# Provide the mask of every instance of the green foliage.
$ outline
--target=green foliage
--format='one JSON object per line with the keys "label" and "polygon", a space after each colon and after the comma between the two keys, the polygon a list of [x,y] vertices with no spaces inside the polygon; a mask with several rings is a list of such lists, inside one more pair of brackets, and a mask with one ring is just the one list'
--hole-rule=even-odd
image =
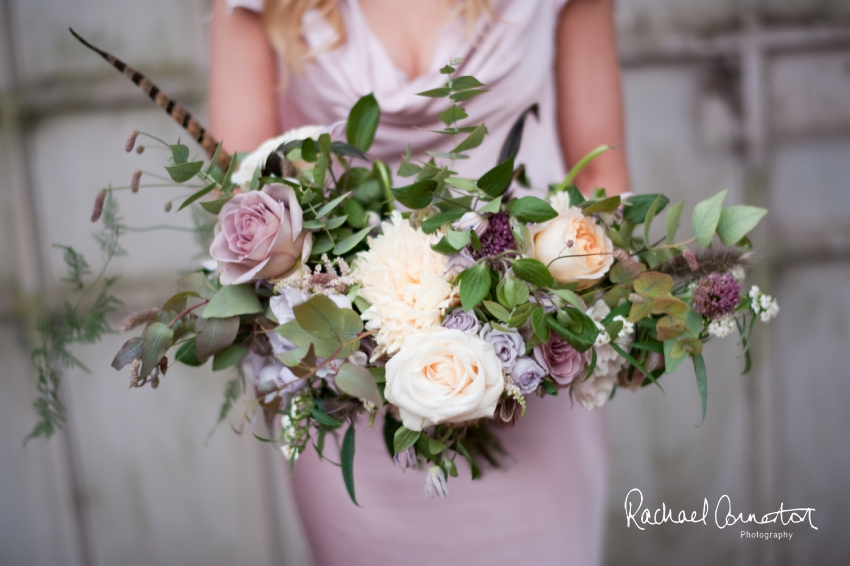
{"label": "green foliage", "polygon": [[460,296],[463,310],[468,311],[477,306],[489,293],[491,282],[491,277],[490,270],[485,264],[479,263],[465,270],[459,274],[456,280],[460,287]]}
{"label": "green foliage", "polygon": [[744,205],[736,205],[722,209],[716,230],[721,241],[724,245],[731,246],[735,245],[751,231],[767,213],[767,209]]}
{"label": "green foliage", "polygon": [[412,431],[403,426],[397,428],[394,434],[394,453],[401,453],[414,445],[422,434],[421,431]]}
{"label": "green foliage", "polygon": [[250,284],[244,284],[242,285],[226,285],[216,292],[205,309],[203,314],[203,318],[225,318],[239,315],[259,313],[264,312],[258,298]]}
{"label": "green foliage", "polygon": [[68,271],[63,280],[73,285],[77,298],[75,303],[64,301],[62,313],[39,320],[36,327],[41,342],[33,350],[31,358],[37,373],[37,396],[33,404],[39,419],[25,441],[41,436],[49,438],[64,425],[65,418],[65,408],[59,395],[63,371],[78,368],[88,372],[84,364],[73,354],[72,347],[77,344],[94,344],[105,335],[113,332],[105,318],[122,304],[110,291],[117,278],[105,277],[105,272],[113,257],[124,254],[118,239],[127,230],[119,215],[117,205],[111,191],[107,191],[102,215],[103,229],[94,236],[100,245],[103,263],[100,273],[87,285],[84,279],[92,273],[88,263],[83,256],[68,246],[55,246],[63,250],[63,256]]}
{"label": "green foliage", "polygon": [[719,222],[722,210],[722,203],[727,192],[725,189],[716,195],[697,204],[694,209],[692,216],[692,227],[694,236],[700,245],[704,248],[708,246],[714,234]]}
{"label": "green foliage", "polygon": [[370,94],[359,99],[350,112],[348,117],[346,133],[347,140],[350,145],[364,152],[369,150],[373,141],[380,117],[381,112],[374,95]]}
{"label": "green foliage", "polygon": [[521,279],[528,282],[537,287],[554,287],[555,281],[548,269],[546,265],[537,260],[529,258],[522,258],[512,262],[512,268],[515,275]]}
{"label": "green foliage", "polygon": [[524,223],[541,223],[555,218],[558,214],[548,203],[536,197],[530,196],[526,196],[508,201],[507,207],[517,220]]}
{"label": "green foliage", "polygon": [[348,427],[344,436],[342,446],[340,452],[340,464],[345,485],[348,493],[352,501],[359,506],[356,499],[355,494],[353,472],[353,467],[355,448],[355,428],[353,424]]}
{"label": "green foliage", "polygon": [[334,379],[337,386],[342,392],[372,404],[377,408],[383,407],[383,400],[372,375],[368,369],[350,362],[345,362],[339,369]]}

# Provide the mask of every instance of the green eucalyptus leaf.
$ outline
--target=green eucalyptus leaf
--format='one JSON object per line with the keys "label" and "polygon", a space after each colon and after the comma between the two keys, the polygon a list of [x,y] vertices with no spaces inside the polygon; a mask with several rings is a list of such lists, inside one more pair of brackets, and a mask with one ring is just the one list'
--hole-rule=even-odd
{"label": "green eucalyptus leaf", "polygon": [[373,404],[377,408],[383,407],[383,400],[379,391],[376,383],[370,371],[364,367],[346,361],[339,369],[334,379],[335,384],[342,392],[366,402]]}
{"label": "green eucalyptus leaf", "polygon": [[141,354],[142,366],[139,374],[142,378],[149,376],[154,369],[165,355],[172,344],[173,334],[173,330],[165,324],[161,322],[154,322],[147,327],[143,335],[142,356]]}
{"label": "green eucalyptus leaf", "polygon": [[232,197],[231,195],[226,195],[215,200],[209,201],[199,202],[202,208],[208,212],[215,215],[219,214],[224,204],[228,202]]}
{"label": "green eucalyptus leaf", "polygon": [[474,77],[470,76],[462,76],[451,80],[451,91],[459,91],[477,88],[485,85]]}
{"label": "green eucalyptus leaf", "polygon": [[197,334],[195,341],[195,350],[197,358],[201,361],[205,361],[211,356],[219,352],[233,343],[236,338],[239,327],[239,316],[233,316],[224,318],[200,318],[195,323],[195,330]]}
{"label": "green eucalyptus leaf", "polygon": [[717,228],[720,218],[722,210],[722,203],[727,191],[723,190],[715,196],[700,202],[695,206],[692,217],[692,227],[694,235],[699,244],[704,248],[708,246]]}
{"label": "green eucalyptus leaf", "polygon": [[214,295],[205,309],[203,314],[203,318],[225,318],[245,314],[263,313],[263,309],[252,285],[248,284],[242,285],[225,285]]}
{"label": "green eucalyptus leaf", "polygon": [[438,119],[447,125],[447,126],[464,119],[468,117],[468,114],[454,103],[450,108],[443,112],[438,117]]}
{"label": "green eucalyptus leaf", "polygon": [[248,348],[243,344],[239,343],[235,343],[228,346],[214,355],[212,366],[213,371],[220,371],[234,366],[242,360],[248,352]]}
{"label": "green eucalyptus leaf", "polygon": [[314,407],[311,411],[311,417],[317,422],[321,425],[327,427],[334,429],[335,428],[339,428],[343,423],[331,417],[325,413]]}
{"label": "green eucalyptus leaf", "polygon": [[367,227],[362,229],[350,236],[345,238],[336,244],[333,250],[334,255],[340,256],[346,254],[357,245],[371,232],[372,227]]}
{"label": "green eucalyptus leaf", "polygon": [[666,245],[672,245],[675,241],[675,235],[679,225],[682,212],[684,206],[684,202],[680,202],[670,207],[667,211],[665,220],[666,228]]}
{"label": "green eucalyptus leaf", "polygon": [[324,217],[332,211],[346,199],[352,195],[350,191],[342,195],[333,199],[321,207],[316,213],[316,217],[319,218]]}
{"label": "green eucalyptus leaf", "polygon": [[417,96],[420,96],[432,98],[442,98],[447,96],[452,93],[452,89],[445,87],[433,89],[418,93],[417,92]]}
{"label": "green eucalyptus leaf", "polygon": [[142,356],[143,346],[143,337],[132,337],[122,347],[116,355],[112,362],[111,366],[116,370],[120,370],[128,364]]}
{"label": "green eucalyptus leaf", "polygon": [[197,358],[195,346],[195,338],[191,338],[182,344],[175,354],[174,359],[176,361],[192,367],[198,367],[204,364]]}
{"label": "green eucalyptus leaf", "polygon": [[767,213],[767,209],[746,205],[735,205],[722,209],[716,231],[721,241],[724,245],[731,246],[735,245],[751,231]]}
{"label": "green eucalyptus leaf", "polygon": [[473,90],[466,90],[454,93],[450,95],[450,99],[455,102],[462,102],[470,99],[484,93],[489,92],[489,89],[475,89]]}

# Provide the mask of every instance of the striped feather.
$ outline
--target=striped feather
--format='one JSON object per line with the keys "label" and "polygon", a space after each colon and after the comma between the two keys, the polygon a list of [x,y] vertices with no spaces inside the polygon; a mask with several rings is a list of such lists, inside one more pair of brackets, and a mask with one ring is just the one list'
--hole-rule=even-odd
{"label": "striped feather", "polygon": [[[163,109],[188,132],[190,136],[202,146],[209,156],[213,155],[219,143],[184,107],[167,96],[148,78],[112,55],[94,46],[79,35],[73,29],[69,29],[74,37],[87,47],[97,53],[116,69],[137,85],[159,106]],[[217,164],[224,171],[228,170],[231,160],[231,156],[223,150],[219,154]]]}

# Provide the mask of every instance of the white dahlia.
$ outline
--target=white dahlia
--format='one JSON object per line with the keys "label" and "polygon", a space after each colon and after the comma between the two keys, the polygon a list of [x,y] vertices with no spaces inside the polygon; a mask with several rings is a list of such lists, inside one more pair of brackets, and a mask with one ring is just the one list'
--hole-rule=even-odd
{"label": "white dahlia", "polygon": [[382,222],[382,234],[374,238],[369,238],[369,250],[360,253],[355,261],[353,277],[361,286],[359,295],[372,305],[361,315],[367,330],[377,330],[375,338],[377,345],[372,355],[373,360],[385,354],[392,355],[398,352],[406,338],[424,329],[439,325],[447,307],[451,306],[456,293],[451,283],[451,274],[446,274],[447,257],[432,250],[430,246],[438,241],[438,236],[426,234],[419,229],[413,229],[408,221],[402,218],[400,212],[394,211],[389,221]]}

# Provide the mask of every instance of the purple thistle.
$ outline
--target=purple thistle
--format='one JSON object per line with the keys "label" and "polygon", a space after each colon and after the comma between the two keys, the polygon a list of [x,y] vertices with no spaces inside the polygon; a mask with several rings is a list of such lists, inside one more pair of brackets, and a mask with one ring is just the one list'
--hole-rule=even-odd
{"label": "purple thistle", "polygon": [[740,284],[731,274],[713,272],[701,278],[694,289],[692,299],[694,310],[710,319],[715,319],[732,312],[739,303]]}
{"label": "purple thistle", "polygon": [[516,244],[510,226],[510,221],[507,214],[500,212],[491,215],[489,218],[489,223],[487,231],[480,238],[481,250],[473,250],[473,256],[476,260],[485,257],[493,257],[504,251],[516,249]]}

